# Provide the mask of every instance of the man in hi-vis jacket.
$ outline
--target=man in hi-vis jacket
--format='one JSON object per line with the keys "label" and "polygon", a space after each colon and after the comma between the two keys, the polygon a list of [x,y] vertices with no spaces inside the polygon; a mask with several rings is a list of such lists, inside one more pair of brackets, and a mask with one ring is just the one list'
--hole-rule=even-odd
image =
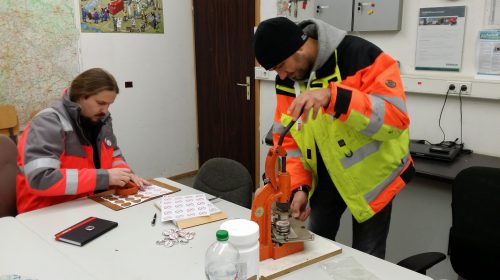
{"label": "man in hi-vis jacket", "polygon": [[18,146],[18,164],[21,171],[17,177],[17,208],[19,213],[30,211],[92,194],[97,191],[107,190],[109,186],[123,186],[131,180],[141,188],[149,183],[132,172],[126,162],[117,144],[116,138],[113,132],[111,119],[108,109],[119,93],[119,89],[113,76],[101,68],[94,68],[83,72],[73,80],[69,89],[64,92],[62,98],[50,107],[39,112],[26,127],[20,139]]}
{"label": "man in hi-vis jacket", "polygon": [[409,151],[409,119],[405,104],[406,100],[397,63],[394,59],[373,44],[361,38],[348,35],[343,31],[316,19],[306,20],[297,25],[285,17],[267,19],[258,26],[254,38],[254,47],[256,58],[263,67],[278,72],[275,83],[277,100],[273,128],[274,143],[290,121],[297,120],[284,139],[283,145],[287,152],[287,169],[291,175],[292,200],[291,209],[293,217],[303,220],[309,217],[309,228],[317,234],[335,240],[341,216],[347,206],[353,215],[353,248],[384,259],[393,197],[407,184],[414,174],[413,164]]}

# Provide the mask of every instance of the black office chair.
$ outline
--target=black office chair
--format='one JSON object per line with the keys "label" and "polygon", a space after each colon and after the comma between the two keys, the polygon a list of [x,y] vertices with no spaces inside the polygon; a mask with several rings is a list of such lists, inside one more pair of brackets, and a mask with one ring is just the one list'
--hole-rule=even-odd
{"label": "black office chair", "polygon": [[[452,226],[450,230],[448,253],[454,271],[461,277],[468,280],[479,279],[491,279],[497,274],[500,262],[500,168],[482,167],[470,167],[461,171],[454,180],[452,188]],[[426,270],[439,261],[437,257],[441,254],[442,259],[446,258],[443,253],[425,253],[407,258],[397,264],[425,274]]]}
{"label": "black office chair", "polygon": [[17,148],[15,143],[8,137],[4,135],[0,135],[0,217],[9,216],[14,216],[17,214],[16,203],[16,178],[18,170],[17,161]]}
{"label": "black office chair", "polygon": [[234,160],[223,158],[212,158],[204,163],[200,168],[197,175],[193,186],[194,188],[205,192],[215,196],[219,196],[223,199],[247,208],[251,208],[252,199],[252,195],[254,188],[252,178],[247,169],[240,163]]}

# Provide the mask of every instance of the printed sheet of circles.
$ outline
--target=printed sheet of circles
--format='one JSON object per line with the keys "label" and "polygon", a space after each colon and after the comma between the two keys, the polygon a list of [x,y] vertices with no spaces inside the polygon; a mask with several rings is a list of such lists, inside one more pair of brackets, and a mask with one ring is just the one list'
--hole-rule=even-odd
{"label": "printed sheet of circles", "polygon": [[211,214],[209,204],[211,204],[206,198],[205,194],[194,194],[196,195],[174,196],[163,196],[161,201],[162,215],[162,221],[180,220],[202,216],[207,216]]}
{"label": "printed sheet of circles", "polygon": [[139,190],[137,194],[125,196],[114,195],[116,194],[102,196],[101,198],[109,202],[122,208],[130,207],[143,202],[151,198],[167,194],[173,191],[154,185],[149,186],[145,186],[143,190]]}

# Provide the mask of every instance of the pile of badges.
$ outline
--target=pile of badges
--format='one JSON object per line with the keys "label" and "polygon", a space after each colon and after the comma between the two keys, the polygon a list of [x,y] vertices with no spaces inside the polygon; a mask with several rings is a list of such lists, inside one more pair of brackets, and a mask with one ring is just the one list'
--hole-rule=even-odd
{"label": "pile of badges", "polygon": [[192,231],[188,231],[177,229],[172,228],[162,232],[163,238],[163,239],[156,241],[156,245],[168,247],[171,247],[177,244],[181,244],[184,245],[188,244],[190,240],[194,239],[195,232]]}

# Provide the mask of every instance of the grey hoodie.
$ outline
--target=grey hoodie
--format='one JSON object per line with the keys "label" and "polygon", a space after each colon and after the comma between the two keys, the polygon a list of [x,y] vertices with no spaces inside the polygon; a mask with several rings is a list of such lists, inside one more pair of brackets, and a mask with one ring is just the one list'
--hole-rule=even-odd
{"label": "grey hoodie", "polygon": [[341,42],[345,36],[347,32],[343,30],[341,30],[318,19],[310,19],[302,21],[297,25],[302,28],[306,35],[314,39],[318,40],[318,54],[315,62],[311,70],[313,72],[322,67],[327,61],[334,51],[338,46]]}

